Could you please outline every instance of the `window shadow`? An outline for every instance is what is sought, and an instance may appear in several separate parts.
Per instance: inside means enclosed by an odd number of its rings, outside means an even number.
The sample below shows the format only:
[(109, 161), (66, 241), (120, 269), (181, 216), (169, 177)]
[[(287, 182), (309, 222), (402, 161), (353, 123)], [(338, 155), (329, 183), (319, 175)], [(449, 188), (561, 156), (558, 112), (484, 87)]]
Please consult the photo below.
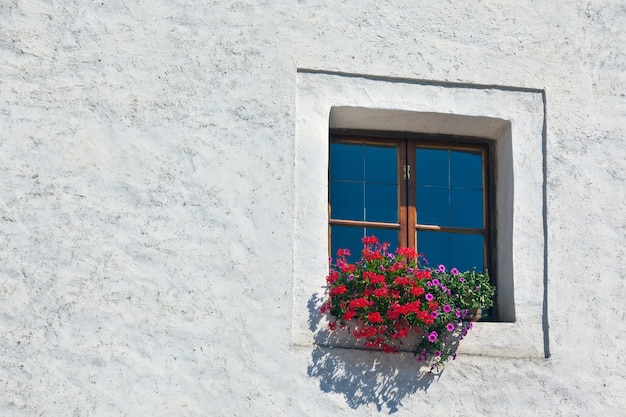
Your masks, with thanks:
[(427, 391), (431, 383), (441, 377), (441, 373), (430, 372), (430, 368), (417, 361), (412, 353), (404, 352), (393, 354), (363, 348), (356, 345), (352, 347), (337, 347), (338, 337), (335, 332), (318, 328), (318, 324), (324, 323), (319, 308), (317, 293), (308, 302), (310, 317), (309, 322), (311, 330), (315, 332), (315, 346), (311, 354), (311, 362), (307, 371), (309, 376), (318, 380), (321, 392), (341, 394), (350, 408), (356, 409), (362, 406), (373, 405), (381, 412), (395, 413), (401, 406), (405, 398), (419, 391)]

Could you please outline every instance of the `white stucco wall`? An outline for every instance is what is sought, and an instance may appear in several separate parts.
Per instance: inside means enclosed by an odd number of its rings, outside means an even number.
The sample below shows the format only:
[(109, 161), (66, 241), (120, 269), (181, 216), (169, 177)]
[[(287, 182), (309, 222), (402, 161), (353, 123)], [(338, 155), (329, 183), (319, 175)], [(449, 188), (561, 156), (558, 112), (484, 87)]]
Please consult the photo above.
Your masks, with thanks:
[[(279, 0), (273, 2), (124, 0), (9, 0), (0, 5), (0, 415), (5, 416), (327, 416), (361, 416), (393, 413), (398, 416), (549, 416), (626, 415), (626, 314), (622, 301), (626, 296), (626, 91), (626, 8), (621, 1), (494, 2), (382, 1), (338, 2)], [(411, 356), (326, 348), (295, 341), (294, 334), (308, 334), (318, 323), (299, 323), (303, 313), (297, 283), (324, 283), (319, 266), (303, 269), (298, 247), (322, 248), (323, 220), (307, 233), (297, 227), (321, 216), (298, 205), (299, 169), (297, 127), (306, 115), (297, 113), (298, 75), (310, 70), (454, 86), (496, 86), (507, 91), (539, 92), (545, 99), (545, 149), (535, 149), (545, 155), (546, 241), (545, 275), (550, 357), (464, 354), (437, 375), (424, 375)], [(471, 109), (472, 104), (451, 102), (450, 107)], [(405, 103), (401, 109), (420, 111), (419, 106)], [(308, 185), (321, 184), (317, 176)]]

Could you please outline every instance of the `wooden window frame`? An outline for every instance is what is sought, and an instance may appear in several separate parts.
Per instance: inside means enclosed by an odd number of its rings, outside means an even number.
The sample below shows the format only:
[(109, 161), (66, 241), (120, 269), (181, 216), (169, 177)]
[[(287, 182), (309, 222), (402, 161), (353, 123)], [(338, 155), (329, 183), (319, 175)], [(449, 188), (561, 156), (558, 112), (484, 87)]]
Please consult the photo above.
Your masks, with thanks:
[[(354, 143), (380, 145), (395, 144), (398, 148), (398, 182), (399, 186), (398, 207), (398, 223), (392, 223), (333, 219), (329, 199), (328, 208), (328, 238), (331, 243), (331, 225), (380, 228), (399, 230), (399, 246), (417, 247), (417, 232), (421, 230), (459, 233), (480, 234), (484, 235), (484, 268), (490, 272), (491, 283), (495, 285), (497, 281), (495, 276), (497, 255), (496, 238), (495, 173), (497, 169), (495, 157), (496, 153), (495, 141), (479, 138), (461, 136), (346, 129), (330, 129), (329, 133), (330, 143)], [(480, 151), (483, 156), (483, 228), (464, 228), (418, 224), (416, 205), (416, 170), (415, 151), (418, 147), (422, 148), (467, 150)], [(497, 317), (497, 311), (492, 311), (490, 316)]]

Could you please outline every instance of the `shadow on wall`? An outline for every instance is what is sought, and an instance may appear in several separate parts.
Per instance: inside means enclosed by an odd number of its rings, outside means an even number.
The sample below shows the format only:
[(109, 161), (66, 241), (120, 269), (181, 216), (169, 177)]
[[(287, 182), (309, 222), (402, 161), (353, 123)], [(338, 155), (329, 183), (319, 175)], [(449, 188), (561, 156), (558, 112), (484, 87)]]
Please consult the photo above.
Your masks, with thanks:
[(323, 316), (319, 310), (320, 299), (316, 294), (308, 301), (310, 329), (315, 333), (315, 346), (312, 352), (312, 363), (308, 368), (308, 375), (319, 380), (320, 389), (324, 392), (342, 394), (350, 407), (355, 409), (361, 406), (374, 404), (380, 412), (385, 408), (390, 414), (396, 412), (405, 397), (419, 391), (426, 392), (433, 381), (440, 378), (441, 374), (429, 372), (431, 368), (422, 366), (411, 353), (389, 354), (362, 348), (357, 344), (353, 347), (337, 347), (337, 336), (328, 330), (318, 328)]

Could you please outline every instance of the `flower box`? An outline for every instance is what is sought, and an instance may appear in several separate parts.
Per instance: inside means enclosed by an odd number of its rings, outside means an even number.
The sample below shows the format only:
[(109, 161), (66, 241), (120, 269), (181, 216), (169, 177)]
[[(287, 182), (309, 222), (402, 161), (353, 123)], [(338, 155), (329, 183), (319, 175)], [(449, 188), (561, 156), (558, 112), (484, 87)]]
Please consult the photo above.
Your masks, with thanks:
[(330, 331), (346, 330), (367, 348), (379, 349), (391, 353), (406, 349), (414, 352), (418, 360), (427, 362), (436, 366), (455, 356), (459, 343), (480, 317), (481, 310), (493, 304), (494, 287), (490, 286), (488, 275), (474, 271), (460, 272), (453, 267), (449, 272), (442, 264), (435, 268), (425, 267), (419, 254), (412, 248), (399, 248), (393, 253), (388, 251), (389, 245), (378, 241), (373, 235), (362, 239), (364, 246), (359, 261), (352, 263), (348, 262), (349, 251), (339, 248), (335, 261), (330, 261), (330, 272), (327, 278), (328, 288), (328, 298), (322, 306), (322, 312), (330, 314), (335, 319), (329, 322)]

